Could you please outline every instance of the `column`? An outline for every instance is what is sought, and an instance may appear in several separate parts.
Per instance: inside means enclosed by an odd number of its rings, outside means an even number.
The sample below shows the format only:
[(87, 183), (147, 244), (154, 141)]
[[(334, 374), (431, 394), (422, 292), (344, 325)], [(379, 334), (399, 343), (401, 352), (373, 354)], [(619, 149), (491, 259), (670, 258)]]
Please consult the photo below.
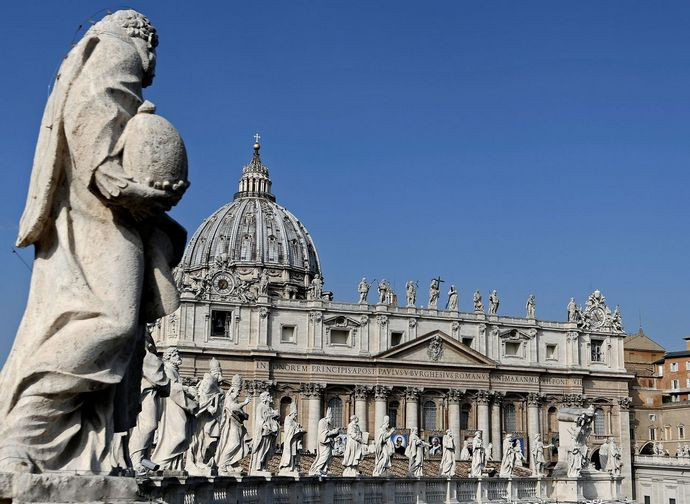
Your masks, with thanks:
[(539, 416), (539, 408), (544, 396), (538, 393), (529, 393), (527, 397), (527, 415), (528, 439), (525, 456), (528, 456), (529, 464), (530, 469), (534, 470), (534, 461), (532, 460), (531, 451), (536, 435), (540, 434)]
[(414, 387), (407, 387), (405, 391), (406, 404), (405, 408), (405, 425), (406, 429), (419, 428), (419, 398), (421, 391), (421, 389)]
[(502, 422), (501, 405), (504, 395), (502, 392), (494, 392), (492, 397), (491, 414), (491, 434), (492, 452), (493, 460), (500, 461), (502, 458)]
[(452, 389), (447, 393), (448, 407), (448, 428), (452, 433), (455, 439), (456, 450), (455, 451), (455, 456), (456, 460), (459, 460), (462, 444), (460, 437), (460, 403), (464, 394), (464, 390)]
[(490, 393), (486, 390), (479, 390), (476, 395), (476, 399), (478, 418), (477, 427), (478, 425), (478, 430), (482, 431), (482, 437), (485, 447), (487, 447), (489, 435), (489, 407)]
[(386, 415), (387, 409), (387, 399), (391, 391), (391, 387), (377, 385), (374, 387), (375, 407), (375, 436), (376, 434), (383, 424), (383, 420)]
[(359, 425), (362, 431), (368, 431), (367, 422), (367, 399), (370, 392), (370, 388), (362, 385), (356, 385), (354, 390), (355, 406), (355, 414), (359, 420)]
[(631, 467), (633, 460), (631, 454), (632, 453), (630, 441), (630, 414), (629, 409), (633, 400), (629, 397), (618, 398), (619, 431), (621, 460), (621, 475), (623, 479), (621, 483), (621, 496), (628, 496), (632, 495), (633, 484)]
[(307, 407), (307, 421), (305, 450), (312, 452), (316, 451), (318, 436), (318, 423), (321, 417), (322, 407), (321, 403), (322, 395), (325, 385), (317, 383), (303, 383), (301, 386), (301, 395), (306, 399)]

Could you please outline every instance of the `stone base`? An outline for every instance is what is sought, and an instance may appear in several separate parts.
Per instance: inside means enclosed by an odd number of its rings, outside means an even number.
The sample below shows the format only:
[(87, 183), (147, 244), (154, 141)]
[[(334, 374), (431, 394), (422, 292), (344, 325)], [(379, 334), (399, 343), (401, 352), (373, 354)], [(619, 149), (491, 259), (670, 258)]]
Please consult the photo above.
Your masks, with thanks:
[(305, 475), (305, 474), (295, 470), (294, 470), (283, 469), (278, 472), (278, 476), (285, 476), (290, 477), (299, 478)]
[(274, 475), (270, 472), (270, 471), (252, 470), (254, 471), (250, 471), (249, 476), (256, 477), (265, 477), (269, 478)]
[(39, 474), (17, 473), (0, 473), (0, 502), (43, 503), (47, 502), (60, 503), (97, 503), (101, 502), (116, 503), (146, 501), (138, 495), (138, 487), (136, 479), (132, 477), (98, 476), (90, 475), (78, 475), (70, 473), (51, 473)]

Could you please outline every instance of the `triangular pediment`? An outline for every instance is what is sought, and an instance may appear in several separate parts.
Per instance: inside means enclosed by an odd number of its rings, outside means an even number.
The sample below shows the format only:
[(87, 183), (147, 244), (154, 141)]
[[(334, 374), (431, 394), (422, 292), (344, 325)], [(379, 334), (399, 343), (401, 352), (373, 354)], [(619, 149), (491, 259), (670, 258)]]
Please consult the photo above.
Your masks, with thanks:
[(434, 331), (408, 342), (385, 351), (377, 355), (376, 359), (387, 360), (399, 360), (421, 362), (435, 364), (447, 364), (496, 366), (496, 362), (473, 349), (452, 338), (442, 331)]

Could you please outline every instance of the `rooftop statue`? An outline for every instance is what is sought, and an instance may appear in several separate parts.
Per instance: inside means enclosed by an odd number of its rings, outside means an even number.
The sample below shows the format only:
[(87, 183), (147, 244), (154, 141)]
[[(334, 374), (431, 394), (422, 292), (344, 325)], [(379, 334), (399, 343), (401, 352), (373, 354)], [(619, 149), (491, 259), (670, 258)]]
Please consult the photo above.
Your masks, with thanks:
[(367, 304), (367, 298), (370, 287), (370, 285), (367, 281), (364, 276), (358, 285), (358, 291), (359, 297), (358, 304)]
[(489, 299), (489, 314), (492, 315), (497, 315), (498, 310), (500, 302), (499, 298), (497, 294), (497, 292), (494, 288), (490, 294)]
[(429, 289), (429, 298), (428, 309), (436, 309), (438, 305), (438, 302), (440, 291), (439, 279), (434, 278), (436, 279), (432, 279)]
[(535, 296), (531, 293), (528, 297), (526, 304), (526, 318), (531, 319), (535, 319), (536, 313), (536, 303)]
[(450, 289), (448, 293), (447, 310), (455, 312), (459, 311), (458, 310), (458, 292), (454, 285), (451, 285)]
[(474, 311), (477, 313), (482, 313), (485, 311), (484, 310), (481, 293), (479, 290), (476, 290), (473, 295), (473, 299)]
[(406, 307), (414, 307), (416, 302), (416, 297), (417, 283), (411, 280), (406, 283)]
[(108, 473), (113, 467), (110, 456), (113, 432), (125, 432), (134, 426), (139, 407), (145, 324), (174, 311), (180, 302), (171, 271), (183, 253), (187, 232), (164, 213), (177, 203), (187, 187), (187, 160), (184, 146), (174, 127), (153, 112), (152, 104), (143, 102), (142, 89), (153, 82), (158, 36), (148, 19), (134, 10), (122, 10), (108, 15), (92, 26), (63, 60), (44, 111), (38, 138), (26, 206), (19, 227), (17, 246), (36, 246), (29, 300), (12, 350), (0, 376), (0, 471), (23, 471), (78, 470)]

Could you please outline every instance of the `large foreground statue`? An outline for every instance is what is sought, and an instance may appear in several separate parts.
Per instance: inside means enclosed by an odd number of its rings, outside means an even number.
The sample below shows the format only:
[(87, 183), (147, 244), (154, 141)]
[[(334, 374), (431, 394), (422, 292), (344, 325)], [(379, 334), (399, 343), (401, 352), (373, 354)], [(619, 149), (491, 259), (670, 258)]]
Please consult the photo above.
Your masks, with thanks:
[[(133, 428), (138, 410), (144, 342), (144, 324), (174, 311), (179, 303), (170, 268), (180, 260), (186, 238), (185, 230), (163, 213), (178, 202), (186, 187), (187, 159), (179, 134), (165, 120), (152, 114), (154, 106), (143, 102), (142, 89), (153, 82), (157, 32), (144, 16), (133, 10), (122, 10), (109, 15), (94, 25), (71, 50), (61, 65), (42, 118), (26, 205), (19, 227), (17, 246), (36, 246), (28, 304), (11, 352), (0, 376), (0, 471), (78, 470), (107, 472), (114, 466), (110, 459), (112, 434)], [(127, 125), (137, 114), (138, 121), (131, 129)]]

